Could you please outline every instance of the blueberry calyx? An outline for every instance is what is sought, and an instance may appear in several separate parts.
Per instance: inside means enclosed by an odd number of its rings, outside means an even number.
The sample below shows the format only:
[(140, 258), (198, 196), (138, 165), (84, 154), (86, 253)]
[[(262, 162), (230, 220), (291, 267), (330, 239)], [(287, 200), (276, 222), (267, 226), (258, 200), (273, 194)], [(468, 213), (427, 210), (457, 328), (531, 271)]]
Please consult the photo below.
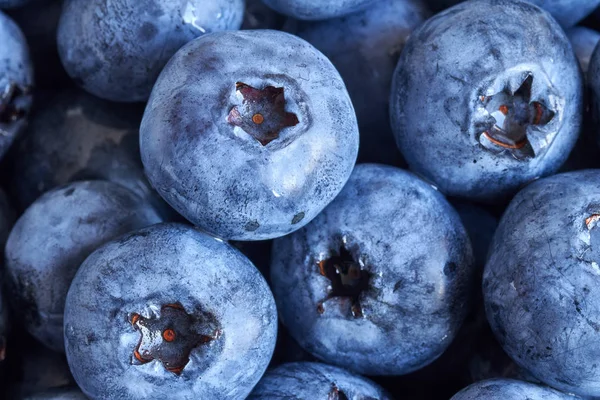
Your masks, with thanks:
[(335, 297), (348, 298), (351, 302), (351, 309), (352, 315), (356, 318), (363, 317), (363, 313), (360, 301), (360, 296), (364, 290), (368, 288), (371, 274), (362, 268), (359, 262), (356, 261), (348, 250), (342, 244), (338, 253), (318, 263), (319, 273), (330, 280), (331, 284), (326, 299), (320, 302), (317, 307), (317, 311), (321, 314), (325, 313), (324, 303), (329, 300)]
[[(178, 375), (182, 372), (189, 361), (191, 351), (195, 348), (218, 339), (221, 335), (221, 331), (212, 315), (199, 319), (192, 315), (187, 313), (180, 303), (162, 305), (160, 316), (147, 318), (135, 313), (131, 315), (130, 321), (134, 328), (140, 332), (140, 340), (133, 352), (132, 364), (137, 365), (145, 364), (154, 360), (161, 361), (166, 370)], [(205, 334), (208, 328), (212, 334)]]
[(332, 384), (332, 387), (327, 400), (348, 400), (348, 398), (343, 391), (338, 388), (335, 384)]
[(229, 123), (240, 128), (250, 135), (264, 146), (277, 139), (284, 128), (295, 126), (299, 123), (298, 117), (293, 113), (285, 111), (284, 87), (267, 86), (263, 89), (257, 89), (241, 82), (236, 82), (236, 92), (242, 99), (242, 104), (232, 108), (227, 118)]
[(0, 94), (0, 123), (5, 124), (12, 123), (24, 117), (27, 113), (27, 108), (22, 103), (21, 99), (30, 93), (30, 88), (21, 86), (12, 82), (4, 88), (4, 92)]

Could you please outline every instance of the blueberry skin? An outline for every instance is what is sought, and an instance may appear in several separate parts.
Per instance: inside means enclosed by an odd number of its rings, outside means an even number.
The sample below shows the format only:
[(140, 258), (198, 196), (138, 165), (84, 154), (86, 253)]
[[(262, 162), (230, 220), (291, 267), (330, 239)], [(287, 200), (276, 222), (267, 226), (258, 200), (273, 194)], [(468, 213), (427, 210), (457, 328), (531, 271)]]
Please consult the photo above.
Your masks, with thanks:
[[(260, 240), (278, 237), (299, 229), (315, 217), (340, 191), (351, 173), (358, 152), (358, 132), (355, 113), (342, 80), (330, 61), (307, 42), (282, 31), (246, 31), (211, 33), (187, 44), (169, 62), (155, 85), (140, 127), (140, 143), (142, 159), (148, 179), (164, 199), (183, 216), (202, 229), (222, 238), (240, 240)], [(286, 113), (295, 115), (297, 124), (279, 129), (279, 136), (265, 145), (244, 129), (229, 122), (228, 117), (241, 106), (242, 97), (236, 89), (236, 81), (260, 90), (283, 88)], [(267, 111), (264, 123), (276, 120), (277, 113)]]
[(350, 14), (366, 8), (370, 5), (374, 4), (377, 0), (331, 0), (327, 1), (317, 0), (263, 0), (264, 3), (278, 12), (285, 15), (301, 20), (322, 20), (334, 18)]
[[(462, 3), (435, 16), (413, 32), (402, 53), (394, 76), (391, 99), (391, 123), (399, 147), (412, 170), (432, 181), (445, 194), (486, 202), (499, 201), (533, 179), (554, 173), (567, 158), (577, 139), (582, 121), (583, 93), (582, 79), (577, 61), (566, 35), (548, 13), (529, 3), (506, 0), (480, 0)], [(494, 119), (485, 109), (487, 101), (504, 90), (516, 91), (520, 86), (526, 87), (527, 76), (532, 77), (531, 100), (554, 114), (552, 118), (537, 125), (528, 125), (522, 150), (510, 150), (485, 139), (484, 132), (490, 129)]]
[[(271, 281), (282, 322), (300, 345), (322, 361), (366, 375), (394, 375), (405, 374), (425, 366), (442, 354), (457, 333), (468, 309), (467, 305), (473, 273), (473, 257), (469, 240), (457, 214), (438, 191), (408, 172), (392, 167), (373, 164), (361, 164), (356, 167), (343, 191), (313, 222), (294, 234), (275, 240), (273, 247)], [(369, 285), (358, 295), (363, 317), (354, 317), (350, 311), (351, 303), (348, 298), (334, 297), (326, 301), (331, 281), (320, 273), (319, 263), (339, 252), (341, 246), (370, 274)]]
[(32, 103), (33, 69), (26, 40), (20, 29), (12, 19), (0, 11), (0, 59), (0, 159), (4, 156), (10, 146), (26, 126), (26, 117), (30, 110)]
[(87, 400), (88, 398), (77, 388), (61, 388), (59, 389), (55, 389), (25, 397), (24, 400)]
[(59, 55), (68, 74), (85, 90), (99, 97), (118, 102), (146, 101), (161, 70), (176, 51), (187, 42), (208, 32), (237, 29), (241, 26), (244, 13), (244, 0), (106, 0), (65, 0), (58, 30), (58, 43)]
[[(102, 247), (85, 260), (77, 274), (69, 291), (65, 312), (65, 342), (69, 364), (78, 384), (90, 399), (154, 399), (158, 398), (181, 399), (244, 399), (262, 376), (272, 355), (277, 335), (277, 318), (274, 300), (264, 279), (248, 259), (228, 244), (187, 226), (178, 224), (162, 224), (129, 234)], [(220, 337), (191, 351), (190, 360), (179, 376), (166, 370), (162, 363), (156, 360), (140, 365), (132, 365), (134, 351), (140, 342), (140, 334), (129, 322), (135, 312), (145, 318), (158, 317), (162, 306), (176, 302), (192, 315), (203, 312), (212, 315), (221, 329)]]
[(594, 305), (600, 303), (600, 291), (596, 282), (600, 273), (598, 266), (598, 229), (595, 224), (600, 210), (600, 170), (585, 170), (561, 174), (534, 182), (515, 196), (501, 220), (493, 241), (484, 273), (483, 288), (487, 318), (499, 342), (512, 359), (542, 382), (566, 392), (589, 396), (600, 396), (600, 367), (597, 363), (600, 353), (600, 335), (596, 322), (600, 317), (600, 313)]
[(504, 400), (508, 399), (515, 400), (528, 400), (532, 399), (539, 400), (575, 400), (577, 397), (562, 393), (550, 388), (527, 382), (517, 380), (500, 378), (498, 379), (493, 379), (477, 382), (462, 390), (451, 398), (451, 400), (478, 400), (482, 399), (491, 400)]
[(6, 274), (15, 308), (22, 317), (25, 328), (38, 340), (55, 351), (64, 351), (63, 324), (63, 312), (66, 296), (71, 282), (78, 268), (88, 255), (101, 245), (118, 236), (133, 230), (161, 222), (156, 212), (136, 195), (120, 185), (104, 181), (74, 182), (46, 193), (30, 206), (19, 219), (10, 234), (6, 247)]
[(247, 399), (249, 400), (276, 400), (285, 398), (291, 400), (334, 399), (343, 398), (339, 395), (341, 391), (348, 399), (393, 400), (383, 388), (366, 378), (351, 373), (343, 369), (325, 364), (313, 362), (296, 362), (283, 364), (266, 372), (266, 373)]
[(393, 0), (383, 0), (360, 12), (344, 17), (325, 21), (300, 23), (295, 34), (308, 41), (329, 58), (340, 73), (347, 87), (357, 114), (361, 138), (359, 160), (363, 162), (377, 162), (389, 164), (399, 164), (401, 156), (396, 148), (389, 120), (389, 102), (392, 77), (402, 49), (412, 30), (429, 17), (429, 12), (420, 0), (397, 1)]
[(58, 186), (77, 180), (108, 180), (123, 185), (145, 199), (159, 209), (166, 207), (160, 198), (153, 190), (145, 177), (139, 153), (139, 140), (138, 129), (143, 109), (139, 107), (124, 105), (114, 105), (78, 90), (64, 92), (52, 98), (33, 117), (23, 141), (18, 145), (13, 166), (12, 183), (12, 194), (19, 209), (24, 210), (44, 192)]
[(574, 50), (584, 74), (588, 72), (590, 61), (595, 48), (600, 40), (600, 33), (592, 29), (578, 26), (579, 27), (574, 27), (566, 31), (568, 37)]

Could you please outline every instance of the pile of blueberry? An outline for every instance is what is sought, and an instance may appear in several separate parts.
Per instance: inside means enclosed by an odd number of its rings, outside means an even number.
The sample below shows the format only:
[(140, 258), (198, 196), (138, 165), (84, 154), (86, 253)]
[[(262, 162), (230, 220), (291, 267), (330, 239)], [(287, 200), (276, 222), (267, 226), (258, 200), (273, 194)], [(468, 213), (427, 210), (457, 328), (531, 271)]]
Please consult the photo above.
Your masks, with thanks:
[(600, 45), (600, 0), (74, 0), (0, 0), (0, 248), (0, 399), (338, 400), (443, 399), (551, 400), (600, 399)]

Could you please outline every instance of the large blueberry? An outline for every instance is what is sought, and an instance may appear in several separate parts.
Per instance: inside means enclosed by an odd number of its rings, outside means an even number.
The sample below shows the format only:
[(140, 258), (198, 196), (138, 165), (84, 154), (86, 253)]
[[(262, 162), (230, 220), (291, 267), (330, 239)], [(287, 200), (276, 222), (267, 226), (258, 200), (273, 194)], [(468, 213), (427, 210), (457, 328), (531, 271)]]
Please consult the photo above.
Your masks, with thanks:
[(281, 31), (247, 31), (212, 33), (190, 42), (176, 54), (165, 68), (155, 86), (145, 112), (140, 131), (140, 143), (143, 164), (150, 182), (170, 205), (199, 227), (220, 237), (241, 240), (258, 240), (282, 236), (300, 228), (310, 221), (339, 193), (351, 172), (358, 151), (358, 131), (355, 113), (342, 79), (329, 60), (304, 40)]
[(587, 73), (592, 55), (600, 39), (600, 33), (592, 29), (578, 26), (566, 31), (568, 37), (570, 41), (584, 73)]
[(248, 259), (228, 244), (185, 225), (165, 224), (141, 230), (120, 238), (98, 249), (81, 266), (70, 288), (65, 309), (65, 342), (69, 364), (79, 386), (91, 399), (244, 399), (263, 375), (272, 355), (277, 334), (277, 315), (273, 297), (263, 277)]
[(440, 193), (413, 175), (397, 168), (373, 164), (357, 165), (343, 191), (313, 222), (301, 230), (274, 242), (271, 275), (272, 285), (282, 321), (301, 346), (323, 361), (367, 375), (395, 375), (407, 373), (423, 367), (441, 355), (455, 336), (468, 310), (467, 303), (473, 271), (473, 256), (466, 232), (457, 214)]
[(548, 13), (531, 4), (516, 0), (476, 0), (462, 3), (435, 16), (413, 32), (402, 53), (394, 76), (391, 99), (391, 121), (398, 145), (411, 168), (434, 182), (443, 193), (485, 201), (492, 201), (511, 194), (524, 184), (538, 177), (554, 173), (567, 158), (579, 134), (583, 110), (582, 79), (576, 57), (564, 32)]
[(269, 6), (281, 13), (301, 20), (323, 20), (343, 16), (363, 9), (374, 3), (378, 0), (329, 0), (325, 1), (321, 0), (262, 0)]
[(510, 379), (492, 379), (474, 383), (453, 396), (451, 400), (526, 400), (576, 400), (576, 397), (562, 393), (550, 388), (527, 382)]
[(343, 369), (320, 363), (310, 362), (286, 363), (268, 371), (261, 380), (248, 398), (248, 400), (268, 400), (291, 399), (300, 399), (304, 400), (323, 399), (337, 400), (348, 399), (392, 400), (384, 389), (368, 379), (351, 373)]
[(63, 349), (63, 312), (66, 296), (71, 282), (80, 265), (90, 253), (106, 242), (124, 233), (160, 222), (160, 218), (153, 209), (132, 192), (117, 184), (104, 181), (86, 181), (73, 183), (46, 193), (30, 206), (19, 219), (10, 234), (6, 247), (6, 277), (11, 288), (10, 298), (14, 301), (14, 309), (22, 316), (25, 327), (33, 336), (52, 349), (59, 351)]
[(16, 137), (24, 129), (26, 122), (26, 117), (32, 104), (33, 67), (31, 61), (27, 44), (24, 35), (14, 21), (0, 11), (0, 158), (4, 155)]
[(60, 56), (67, 73), (84, 89), (97, 96), (114, 101), (126, 102), (146, 100), (161, 70), (176, 51), (187, 42), (208, 32), (240, 28), (244, 13), (244, 0), (194, 0), (184, 1), (160, 0), (65, 0), (58, 31), (58, 47)]
[(600, 396), (600, 308), (600, 287), (597, 283), (600, 273), (600, 170), (587, 170), (557, 175), (533, 183), (520, 192), (512, 201), (502, 218), (493, 240), (485, 270), (483, 285), (486, 313), (494, 333), (505, 350), (518, 364), (531, 372), (534, 377), (551, 386), (581, 395)]
[(325, 21), (300, 23), (295, 33), (312, 44), (329, 58), (341, 74), (347, 87), (357, 114), (361, 138), (359, 160), (369, 162), (379, 162), (397, 165), (401, 157), (395, 145), (389, 121), (389, 101), (392, 76), (402, 49), (411, 31), (428, 17), (429, 12), (420, 0), (397, 1), (393, 0), (381, 0), (365, 10), (345, 17)]
[(123, 185), (159, 208), (165, 207), (159, 197), (151, 188), (145, 177), (139, 154), (139, 140), (138, 129), (142, 112), (139, 107), (111, 104), (80, 91), (67, 91), (49, 99), (48, 103), (33, 116), (24, 140), (17, 146), (12, 176), (13, 196), (19, 208), (23, 210), (46, 191), (72, 181), (98, 179), (111, 181)]

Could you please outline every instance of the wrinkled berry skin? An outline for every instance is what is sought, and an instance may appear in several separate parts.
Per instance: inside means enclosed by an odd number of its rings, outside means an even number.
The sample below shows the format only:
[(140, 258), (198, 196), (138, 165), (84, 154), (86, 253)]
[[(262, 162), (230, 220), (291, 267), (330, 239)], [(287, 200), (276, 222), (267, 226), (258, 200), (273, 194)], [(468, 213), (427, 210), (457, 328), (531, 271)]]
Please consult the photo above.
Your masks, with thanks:
[(77, 388), (62, 388), (58, 389), (54, 389), (32, 395), (25, 398), (25, 400), (87, 400), (88, 398)]
[(55, 351), (64, 351), (63, 324), (63, 312), (66, 296), (71, 282), (78, 268), (88, 255), (105, 242), (130, 231), (161, 222), (156, 212), (136, 195), (120, 185), (104, 181), (86, 181), (73, 183), (46, 193), (30, 206), (19, 219), (12, 230), (6, 245), (6, 275), (17, 315), (23, 316), (25, 328), (38, 340)]
[(570, 41), (584, 73), (588, 72), (590, 61), (595, 48), (600, 40), (600, 32), (584, 27), (577, 26), (566, 31), (568, 37)]
[(12, 178), (12, 194), (19, 209), (24, 210), (44, 192), (58, 186), (77, 180), (107, 180), (123, 185), (145, 199), (158, 209), (168, 208), (150, 186), (144, 174), (139, 153), (139, 140), (138, 129), (143, 109), (127, 105), (116, 105), (96, 98), (81, 91), (66, 91), (53, 98), (34, 115), (24, 138), (18, 145), (13, 168), (15, 172)]
[[(583, 85), (578, 63), (567, 37), (550, 15), (536, 6), (516, 0), (482, 0), (464, 2), (433, 17), (413, 32), (402, 53), (394, 77), (391, 98), (391, 122), (397, 143), (411, 169), (429, 179), (445, 194), (488, 202), (499, 201), (535, 178), (554, 173), (567, 158), (577, 139), (581, 125), (583, 108)], [(529, 107), (539, 107), (539, 116), (530, 110), (531, 122), (525, 123), (525, 135), (512, 149), (486, 138), (497, 119), (491, 115), (497, 110), (486, 109), (503, 93), (521, 91), (527, 94)]]
[(266, 372), (247, 400), (276, 400), (284, 398), (295, 399), (341, 399), (341, 395), (334, 397), (336, 393), (342, 392), (348, 399), (391, 400), (392, 398), (380, 386), (366, 378), (351, 373), (343, 369), (325, 364), (313, 362), (296, 362), (283, 364)]
[(68, 74), (85, 90), (99, 97), (114, 101), (125, 102), (146, 101), (161, 70), (173, 54), (187, 42), (208, 32), (237, 29), (241, 26), (244, 12), (244, 0), (119, 0), (115, 1), (101, 0), (65, 0), (58, 31), (58, 43), (59, 55)]
[(600, 291), (597, 282), (600, 271), (597, 262), (600, 249), (600, 229), (596, 225), (600, 209), (600, 172), (595, 169), (561, 174), (532, 183), (515, 196), (502, 218), (492, 244), (484, 273), (483, 288), (487, 317), (498, 340), (510, 357), (542, 382), (563, 391), (584, 396), (600, 396), (600, 366), (596, 363), (600, 355), (600, 333), (596, 321), (600, 320), (600, 312), (596, 306), (600, 300)]
[[(274, 300), (265, 280), (248, 259), (228, 244), (188, 226), (176, 224), (162, 224), (128, 234), (102, 247), (88, 257), (79, 270), (69, 291), (65, 312), (65, 342), (69, 364), (77, 382), (86, 395), (92, 399), (245, 399), (265, 371), (273, 352), (277, 333), (277, 318)], [(191, 350), (189, 361), (178, 375), (170, 371), (157, 359), (140, 365), (135, 363), (134, 350), (140, 346), (141, 334), (131, 321), (136, 314), (142, 319), (160, 318), (166, 304), (178, 304), (184, 312), (197, 317), (202, 314), (212, 315), (220, 330), (213, 339)]]
[(575, 400), (576, 397), (557, 391), (548, 387), (542, 386), (532, 383), (510, 379), (501, 378), (497, 379), (493, 379), (477, 382), (462, 390), (451, 398), (451, 400), (479, 400), (483, 399), (490, 400), (504, 400), (508, 399), (515, 400), (526, 400), (530, 399), (541, 400)]
[[(258, 30), (212, 33), (188, 43), (171, 59), (155, 85), (140, 127), (140, 141), (142, 160), (149, 180), (163, 198), (177, 211), (200, 228), (222, 238), (240, 240), (260, 240), (282, 236), (300, 228), (314, 218), (341, 190), (352, 170), (358, 152), (358, 132), (355, 114), (343, 81), (329, 60), (308, 43), (284, 32)], [(242, 109), (248, 93), (260, 92), (259, 103), (282, 89), (284, 98), (268, 106), (283, 106), (283, 110), (269, 110), (255, 122), (249, 119), (250, 114), (240, 120), (236, 112)], [(260, 135), (252, 130), (260, 128), (277, 121), (276, 137)]]
[(16, 138), (26, 125), (26, 117), (30, 110), (32, 104), (33, 74), (33, 66), (31, 62), (29, 51), (24, 35), (14, 21), (0, 10), (0, 133), (0, 158), (2, 158)]
[[(343, 191), (311, 224), (291, 235), (274, 241), (271, 280), (282, 322), (300, 345), (322, 361), (366, 375), (400, 375), (419, 369), (436, 359), (448, 346), (460, 327), (468, 309), (467, 305), (473, 273), (473, 257), (469, 240), (457, 214), (440, 193), (413, 175), (397, 168), (373, 164), (362, 164), (357, 166)], [(349, 297), (329, 297), (332, 283), (321, 271), (321, 262), (341, 253), (341, 248), (345, 249), (370, 277), (367, 285), (358, 296), (361, 312), (357, 313)]]
[(347, 87), (357, 114), (361, 139), (360, 143), (359, 162), (379, 162), (389, 164), (398, 164), (402, 158), (395, 145), (389, 121), (389, 101), (392, 76), (402, 49), (411, 32), (429, 16), (429, 12), (420, 0), (399, 1), (391, 0), (383, 0), (377, 2), (363, 11), (349, 16), (325, 21), (300, 23), (295, 34), (308, 41), (329, 58), (340, 73)]
[(375, 3), (378, 0), (332, 0), (328, 1), (316, 0), (263, 0), (263, 2), (278, 12), (285, 15), (301, 20), (324, 20), (343, 16), (363, 9)]

